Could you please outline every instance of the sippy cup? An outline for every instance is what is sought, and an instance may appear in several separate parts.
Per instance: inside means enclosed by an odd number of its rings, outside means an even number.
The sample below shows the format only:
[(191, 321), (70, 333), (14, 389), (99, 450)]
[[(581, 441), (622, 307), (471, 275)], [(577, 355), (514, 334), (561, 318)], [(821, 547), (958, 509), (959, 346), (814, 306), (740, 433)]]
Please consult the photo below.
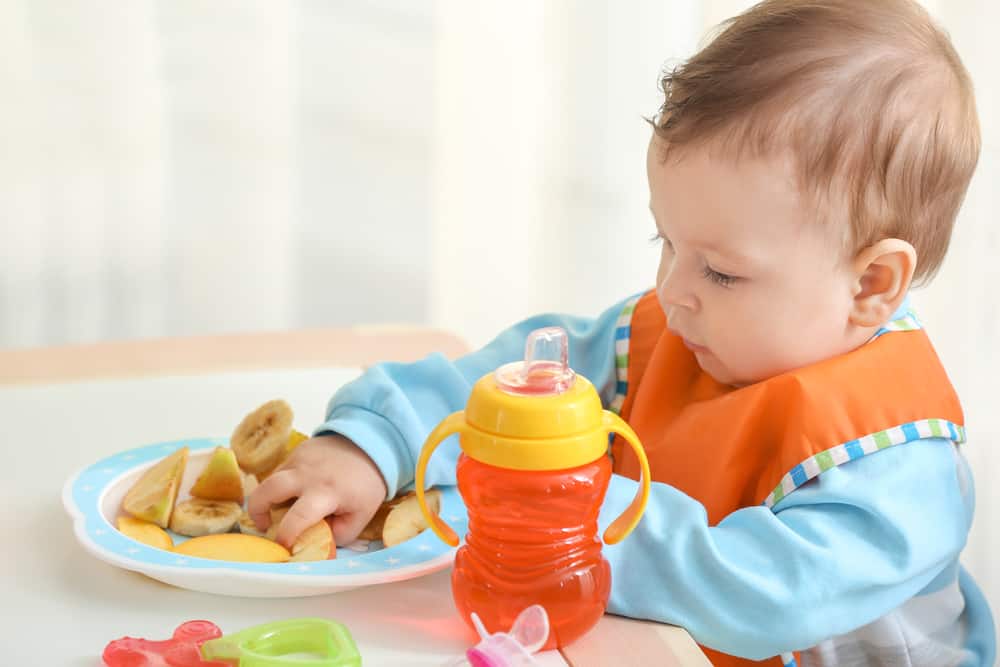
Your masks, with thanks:
[(632, 429), (615, 414), (602, 409), (597, 391), (587, 379), (573, 372), (568, 365), (568, 338), (563, 328), (553, 327), (535, 330), (528, 335), (524, 360), (507, 364), (479, 379), (473, 387), (465, 410), (448, 415), (429, 435), (417, 463), (415, 485), (420, 508), (433, 531), (450, 546), (460, 543), (455, 531), (428, 510), (424, 498), (425, 469), (432, 454), (444, 437), (457, 433), (462, 451), (457, 462), (457, 484), (468, 511), (469, 527), (464, 545), (457, 551), (452, 576), (452, 593), (460, 615), (467, 620), (476, 614), (488, 630), (511, 628), (521, 611), (536, 603), (545, 607), (551, 628), (544, 650), (568, 645), (595, 625), (604, 612), (610, 592), (610, 569), (597, 534), (598, 514), (610, 480), (612, 464), (607, 452), (610, 433), (619, 433), (633, 448), (642, 470), (640, 487), (630, 506), (604, 531), (605, 543), (615, 544), (630, 533), (642, 515), (649, 495), (649, 468), (642, 446)]

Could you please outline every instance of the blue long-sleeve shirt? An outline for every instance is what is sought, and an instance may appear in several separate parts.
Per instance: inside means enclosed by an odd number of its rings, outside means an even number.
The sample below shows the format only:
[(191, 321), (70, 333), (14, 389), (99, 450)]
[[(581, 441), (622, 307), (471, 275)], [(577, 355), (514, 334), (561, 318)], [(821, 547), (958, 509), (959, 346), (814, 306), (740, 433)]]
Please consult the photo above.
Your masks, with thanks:
[[(974, 515), (974, 494), (967, 462), (950, 441), (931, 438), (880, 451), (831, 469), (770, 507), (744, 507), (710, 527), (702, 504), (667, 484), (653, 483), (647, 511), (635, 531), (621, 543), (603, 549), (613, 571), (609, 612), (672, 623), (686, 628), (700, 644), (754, 660), (810, 648), (803, 656), (805, 664), (867, 664), (871, 651), (882, 650), (883, 657), (905, 653), (914, 665), (992, 665), (995, 658), (994, 622), (982, 594), (957, 562)], [(453, 362), (437, 354), (412, 364), (381, 363), (339, 390), (329, 403), (327, 420), (315, 433), (337, 432), (353, 440), (375, 461), (385, 479), (390, 497), (413, 481), (415, 463), (428, 433), (447, 415), (464, 407), (473, 383), (502, 364), (521, 359), (527, 333), (542, 326), (561, 326), (569, 332), (571, 366), (594, 383), (606, 407), (615, 394), (614, 335), (621, 302), (594, 319), (548, 314), (530, 318), (505, 331), (484, 348)], [(454, 436), (440, 446), (427, 469), (428, 485), (454, 485), (459, 446)], [(635, 481), (614, 474), (599, 518), (602, 530), (624, 510), (636, 493)], [(904, 638), (886, 640), (886, 634)]]

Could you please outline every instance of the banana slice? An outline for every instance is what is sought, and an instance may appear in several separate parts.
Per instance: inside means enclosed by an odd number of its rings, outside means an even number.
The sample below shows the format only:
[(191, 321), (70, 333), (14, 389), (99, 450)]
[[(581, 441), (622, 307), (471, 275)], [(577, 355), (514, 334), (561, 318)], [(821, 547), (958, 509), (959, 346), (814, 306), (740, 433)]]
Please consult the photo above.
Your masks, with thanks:
[(266, 537), (265, 532), (258, 530), (255, 524), (247, 511), (243, 511), (237, 523), (238, 528), (241, 533), (259, 537)]
[[(390, 547), (410, 539), (426, 529), (428, 525), (420, 509), (415, 493), (411, 492), (402, 498), (400, 502), (390, 510), (386, 517), (382, 532), (382, 540), (385, 547)], [(425, 501), (432, 514), (437, 515), (440, 511), (440, 491), (433, 489), (425, 492)]]
[(285, 454), (292, 428), (293, 412), (288, 403), (279, 399), (267, 402), (246, 416), (235, 429), (230, 440), (230, 446), (236, 455), (237, 461), (244, 472), (255, 474), (260, 479), (278, 465)]
[(178, 534), (194, 537), (212, 534), (225, 533), (231, 530), (239, 519), (243, 511), (241, 506), (237, 503), (232, 501), (221, 501), (192, 498), (176, 504), (170, 522), (170, 529)]

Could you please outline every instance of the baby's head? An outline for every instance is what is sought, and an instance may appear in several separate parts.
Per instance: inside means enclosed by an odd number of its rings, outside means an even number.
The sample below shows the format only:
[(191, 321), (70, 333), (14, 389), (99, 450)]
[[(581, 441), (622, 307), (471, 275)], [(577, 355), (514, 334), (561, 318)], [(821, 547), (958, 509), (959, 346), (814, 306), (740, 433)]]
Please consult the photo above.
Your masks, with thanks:
[(720, 382), (736, 385), (748, 384), (849, 351), (864, 343), (900, 307), (912, 282), (926, 282), (940, 266), (947, 249), (953, 225), (979, 156), (980, 138), (970, 78), (950, 42), (920, 6), (910, 0), (768, 0), (725, 23), (717, 37), (689, 61), (664, 76), (665, 103), (656, 119), (647, 159), (652, 209), (663, 247), (656, 288), (670, 328), (685, 338), (703, 368)]

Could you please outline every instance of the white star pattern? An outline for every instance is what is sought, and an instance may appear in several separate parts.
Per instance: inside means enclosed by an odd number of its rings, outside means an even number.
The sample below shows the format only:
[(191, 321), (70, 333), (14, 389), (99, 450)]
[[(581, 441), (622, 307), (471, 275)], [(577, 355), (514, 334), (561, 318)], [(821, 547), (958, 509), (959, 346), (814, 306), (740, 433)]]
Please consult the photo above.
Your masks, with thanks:
[(456, 522), (461, 521), (461, 517), (454, 515), (452, 515), (447, 518), (451, 521)]
[(360, 567), (361, 564), (357, 561), (355, 560), (352, 560), (348, 561), (347, 566), (350, 568), (355, 568)]
[(103, 529), (97, 529), (94, 531), (94, 535), (100, 536), (104, 535), (108, 532), (107, 531)]
[(393, 557), (389, 557), (391, 558), (386, 559), (386, 563), (390, 565), (395, 565), (399, 563), (400, 559)]
[(300, 565), (299, 567), (298, 565), (298, 570), (302, 572), (307, 572), (311, 569), (308, 565)]
[(129, 454), (122, 456), (123, 461), (124, 460), (131, 460), (135, 458), (135, 456), (131, 454)]
[(107, 468), (102, 469), (102, 472), (106, 474), (110, 474), (115, 472), (115, 468), (109, 467), (105, 467)]
[(140, 549), (135, 547), (130, 547), (132, 548), (127, 549), (127, 553), (131, 554), (135, 554), (140, 552)]
[(86, 492), (90, 492), (94, 490), (94, 487), (90, 485), (87, 485), (82, 487), (82, 491)]
[(432, 550), (432, 548), (428, 545), (424, 544), (419, 546), (418, 549), (421, 552), (428, 552)]
[(175, 562), (176, 565), (185, 565), (188, 563), (187, 559), (183, 558), (178, 558)]

